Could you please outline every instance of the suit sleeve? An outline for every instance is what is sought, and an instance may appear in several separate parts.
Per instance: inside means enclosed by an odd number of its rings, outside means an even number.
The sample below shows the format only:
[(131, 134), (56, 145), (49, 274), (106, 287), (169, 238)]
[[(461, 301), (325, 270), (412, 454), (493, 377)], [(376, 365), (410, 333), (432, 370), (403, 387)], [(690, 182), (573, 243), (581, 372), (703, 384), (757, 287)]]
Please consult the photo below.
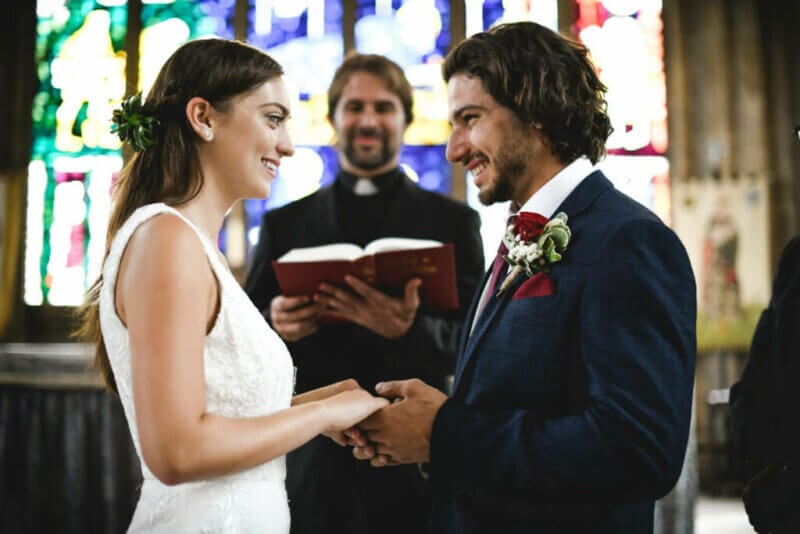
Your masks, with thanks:
[(689, 430), (696, 349), (696, 292), (692, 271), (685, 251), (674, 233), (655, 220), (635, 220), (622, 225), (607, 238), (601, 259), (591, 266), (576, 314), (579, 352), (586, 370), (588, 399), (582, 411), (564, 417), (545, 419), (536, 413), (535, 406), (521, 406), (517, 409), (494, 409), (490, 406), (470, 406), (452, 398), (443, 405), (434, 422), (431, 453), (431, 479), (434, 484), (528, 494), (591, 499), (655, 499), (668, 492), (677, 480), (682, 466)]
[(480, 218), (474, 210), (468, 209), (458, 219), (447, 222), (454, 227), (454, 245), (456, 262), (459, 310), (443, 313), (435, 313), (420, 309), (408, 333), (395, 345), (396, 351), (394, 356), (398, 377), (443, 377), (453, 373), (462, 325), (473, 297), (484, 274), (484, 262), (483, 249), (480, 233)]
[(244, 286), (245, 291), (258, 309), (269, 321), (269, 309), (272, 299), (280, 293), (272, 265), (274, 241), (267, 212), (262, 217), (258, 244), (255, 249), (252, 262)]
[[(765, 426), (770, 427), (766, 432), (776, 432), (774, 423), (764, 416), (784, 406), (788, 409), (794, 405), (793, 384), (798, 375), (796, 351), (797, 343), (796, 325), (800, 319), (800, 307), (797, 303), (800, 295), (800, 237), (795, 237), (787, 245), (781, 255), (773, 282), (771, 299), (768, 307), (761, 314), (752, 339), (745, 367), (739, 381), (731, 387), (729, 405), (730, 410), (731, 436), (738, 451), (746, 457), (765, 458), (782, 457), (785, 463), (795, 462), (799, 452), (800, 437), (797, 431), (793, 413), (783, 417), (775, 417), (775, 421), (788, 421), (781, 426), (782, 438), (771, 437), (764, 433)], [(783, 374), (784, 380), (778, 379), (777, 372)]]

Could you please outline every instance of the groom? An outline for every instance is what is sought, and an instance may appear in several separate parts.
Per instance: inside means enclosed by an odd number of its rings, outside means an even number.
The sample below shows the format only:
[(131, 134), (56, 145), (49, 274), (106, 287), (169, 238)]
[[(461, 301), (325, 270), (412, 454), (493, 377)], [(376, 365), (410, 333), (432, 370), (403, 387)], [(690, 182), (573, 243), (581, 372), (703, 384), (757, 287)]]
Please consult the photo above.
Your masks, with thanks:
[[(652, 213), (617, 190), (593, 164), (603, 156), (611, 129), (604, 98), (605, 89), (588, 59), (586, 49), (533, 22), (502, 25), (461, 42), (446, 58), (443, 71), (448, 84), (451, 131), (446, 157), (470, 170), (485, 205), (510, 199), (515, 218), (499, 258), (473, 302), (464, 330), (451, 398), (418, 380), (378, 384), (377, 392), (396, 401), (361, 424), (354, 455), (378, 466), (426, 461), (435, 498), (431, 531), (454, 533), (652, 533), (654, 500), (671, 490), (680, 472), (688, 436), (695, 361), (695, 285), (687, 254), (675, 234)], [(503, 255), (520, 265), (507, 278)], [(558, 213), (565, 213), (568, 232), (561, 221), (542, 227)], [(531, 243), (541, 244), (547, 251), (539, 258)]]

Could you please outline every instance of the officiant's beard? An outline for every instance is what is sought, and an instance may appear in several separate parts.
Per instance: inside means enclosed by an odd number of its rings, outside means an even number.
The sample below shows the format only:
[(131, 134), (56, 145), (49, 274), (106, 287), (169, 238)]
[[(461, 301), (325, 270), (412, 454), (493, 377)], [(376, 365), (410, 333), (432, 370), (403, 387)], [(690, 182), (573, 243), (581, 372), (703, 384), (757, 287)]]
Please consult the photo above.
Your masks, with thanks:
[[(388, 134), (376, 128), (353, 128), (346, 133), (344, 151), (345, 156), (352, 165), (358, 168), (369, 171), (379, 168), (387, 164), (395, 157), (397, 150), (390, 145)], [(366, 155), (359, 152), (355, 145), (355, 136), (376, 138), (380, 141), (380, 150)]]
[(481, 203), (487, 206), (496, 203), (512, 200), (516, 190), (528, 174), (530, 157), (529, 146), (524, 141), (521, 132), (514, 127), (505, 132), (499, 143), (499, 147), (489, 170), (494, 172), (494, 180), (484, 188), (480, 190), (478, 196)]

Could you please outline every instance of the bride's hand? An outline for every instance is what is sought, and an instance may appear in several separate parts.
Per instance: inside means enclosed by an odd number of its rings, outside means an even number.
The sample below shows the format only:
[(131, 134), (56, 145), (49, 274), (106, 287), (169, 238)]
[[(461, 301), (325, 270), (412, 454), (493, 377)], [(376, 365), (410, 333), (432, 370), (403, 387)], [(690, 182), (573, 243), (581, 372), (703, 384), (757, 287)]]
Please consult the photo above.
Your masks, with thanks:
[(310, 402), (323, 400), (341, 392), (351, 390), (362, 389), (355, 379), (347, 379), (326, 386), (315, 389), (293, 397), (292, 402), (292, 406), (303, 404)]
[(341, 392), (324, 400), (320, 401), (324, 411), (324, 416), (327, 421), (326, 428), (323, 434), (341, 446), (350, 445), (355, 445), (350, 436), (358, 434), (358, 430), (354, 427), (360, 422), (375, 412), (389, 404), (388, 400), (381, 397), (372, 396), (369, 392), (359, 388)]

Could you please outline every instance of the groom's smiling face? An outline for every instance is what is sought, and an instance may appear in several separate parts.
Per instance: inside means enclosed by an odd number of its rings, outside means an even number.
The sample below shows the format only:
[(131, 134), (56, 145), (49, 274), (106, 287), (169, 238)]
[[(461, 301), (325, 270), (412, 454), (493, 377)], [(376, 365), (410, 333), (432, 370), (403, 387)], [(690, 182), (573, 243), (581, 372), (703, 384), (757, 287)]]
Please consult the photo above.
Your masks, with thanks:
[(452, 75), (448, 83), (449, 111), (452, 130), (447, 146), (446, 156), (451, 163), (460, 163), (470, 172), (479, 191), (479, 200), (487, 205), (512, 199), (521, 205), (534, 193), (536, 161), (543, 148), (539, 132), (532, 126), (525, 124), (508, 108), (498, 103), (483, 87), (480, 78), (463, 73)]

